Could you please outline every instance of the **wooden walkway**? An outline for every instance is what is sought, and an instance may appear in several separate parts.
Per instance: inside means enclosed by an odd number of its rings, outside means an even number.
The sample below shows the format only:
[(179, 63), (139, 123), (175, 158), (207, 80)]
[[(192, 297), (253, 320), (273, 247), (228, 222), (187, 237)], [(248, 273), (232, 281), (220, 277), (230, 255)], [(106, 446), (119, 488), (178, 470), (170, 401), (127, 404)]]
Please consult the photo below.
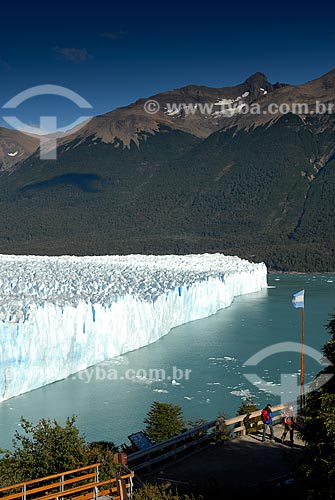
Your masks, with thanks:
[(100, 463), (96, 463), (89, 466), (83, 467), (68, 471), (5, 487), (0, 488), (0, 500), (88, 500), (102, 498), (112, 498), (115, 500), (124, 500), (131, 498), (133, 490), (133, 481), (134, 473), (123, 474), (121, 477), (111, 477), (109, 480), (99, 481), (99, 469)]
[(226, 441), (220, 441), (215, 444), (211, 444), (202, 449), (198, 450), (191, 455), (183, 458), (182, 463), (170, 464), (161, 468), (156, 475), (160, 480), (171, 480), (172, 484), (185, 483), (187, 477), (188, 484), (196, 486), (199, 491), (203, 491), (209, 483), (212, 489), (218, 491), (248, 488), (286, 478), (293, 472), (295, 464), (300, 460), (304, 449), (304, 443), (300, 440), (295, 431), (294, 436), (295, 443), (292, 449), (287, 436), (285, 444), (281, 444), (280, 439), (284, 427), (279, 424), (274, 426), (275, 436), (275, 442), (270, 442), (269, 438), (262, 443), (262, 432), (258, 432)]
[[(262, 442), (262, 430), (259, 426), (262, 422), (257, 420), (260, 415), (260, 409), (248, 415), (243, 415), (224, 420), (222, 418), (208, 422), (143, 450), (132, 453), (128, 456), (128, 473), (102, 481), (99, 480), (99, 463), (73, 470), (6, 487), (0, 488), (0, 500), (82, 500), (114, 498), (120, 500), (132, 497), (134, 473), (135, 470), (138, 482), (168, 482), (179, 487), (183, 485), (194, 493), (202, 494), (204, 498), (217, 498), (220, 493), (248, 491), (254, 486), (255, 492), (260, 485), (282, 483), (292, 475), (296, 464), (302, 459), (305, 445), (294, 431), (294, 446), (290, 447), (289, 436), (283, 445), (280, 440), (284, 427), (280, 424), (274, 425), (275, 439), (272, 443), (267, 435), (267, 441)], [(275, 413), (273, 421), (278, 423), (281, 419), (280, 413), (284, 407), (279, 405), (272, 408)], [(247, 422), (253, 422), (255, 433), (246, 435)]]

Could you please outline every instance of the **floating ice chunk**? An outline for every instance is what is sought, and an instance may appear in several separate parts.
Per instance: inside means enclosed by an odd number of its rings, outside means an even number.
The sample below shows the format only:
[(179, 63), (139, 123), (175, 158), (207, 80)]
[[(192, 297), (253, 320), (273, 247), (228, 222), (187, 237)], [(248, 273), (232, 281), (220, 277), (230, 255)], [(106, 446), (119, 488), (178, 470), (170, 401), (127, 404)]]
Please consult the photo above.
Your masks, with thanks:
[(240, 397), (247, 399), (251, 397), (251, 393), (249, 389), (245, 389), (243, 390), (239, 390), (231, 391), (230, 394)]

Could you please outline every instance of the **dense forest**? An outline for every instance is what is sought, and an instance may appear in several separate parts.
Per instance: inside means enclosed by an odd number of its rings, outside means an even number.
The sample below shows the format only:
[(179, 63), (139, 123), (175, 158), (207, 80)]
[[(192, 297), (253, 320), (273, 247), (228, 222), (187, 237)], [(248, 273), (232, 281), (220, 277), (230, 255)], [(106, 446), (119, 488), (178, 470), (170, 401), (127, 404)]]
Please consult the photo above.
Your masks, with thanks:
[(206, 139), (200, 139), (188, 133), (163, 127), (156, 134), (142, 133), (138, 146), (133, 141), (128, 149), (119, 139), (108, 145), (93, 137), (75, 141), (58, 149), (58, 161), (40, 161), (38, 154), (31, 156), (10, 174), (3, 172), (0, 181), (0, 253), (75, 255), (149, 253), (157, 254), (176, 253), (220, 252), (266, 263), (271, 271), (335, 271), (334, 165), (335, 121), (331, 116), (302, 118), (288, 113), (270, 124), (246, 129), (233, 128), (213, 133)]

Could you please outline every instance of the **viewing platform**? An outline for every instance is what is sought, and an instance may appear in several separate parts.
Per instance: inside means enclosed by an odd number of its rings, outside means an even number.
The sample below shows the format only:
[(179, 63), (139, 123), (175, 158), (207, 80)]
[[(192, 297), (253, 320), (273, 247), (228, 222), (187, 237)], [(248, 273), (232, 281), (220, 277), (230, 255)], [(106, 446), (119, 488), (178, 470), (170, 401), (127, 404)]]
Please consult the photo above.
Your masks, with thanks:
[(211, 489), (220, 491), (224, 489), (233, 490), (243, 487), (247, 488), (270, 484), (280, 483), (289, 479), (301, 457), (304, 449), (304, 442), (298, 437), (298, 433), (294, 431), (294, 446), (290, 447), (289, 436), (286, 436), (286, 441), (282, 445), (280, 440), (283, 430), (283, 426), (279, 424), (274, 426), (275, 441), (271, 442), (269, 437), (262, 443), (262, 431), (258, 431), (254, 434), (250, 434), (229, 440), (216, 442), (196, 451), (182, 460), (182, 467), (180, 462), (162, 467), (158, 475), (160, 481), (169, 481), (176, 484), (185, 482), (197, 486), (201, 489), (210, 483)]
[[(305, 447), (304, 443), (299, 437), (298, 430), (294, 430), (294, 445), (291, 446), (288, 433), (283, 444), (280, 439), (283, 433), (284, 427), (281, 423), (281, 417), (282, 405), (273, 406), (274, 441), (271, 442), (268, 428), (266, 442), (262, 442), (263, 425), (260, 419), (260, 410), (247, 415), (243, 415), (227, 419), (221, 419), (207, 423), (144, 450), (133, 453), (128, 456), (128, 466), (139, 475), (143, 481), (164, 482), (169, 482), (178, 486), (192, 486), (192, 491), (204, 492), (210, 483), (211, 492), (229, 490), (279, 484), (289, 481), (294, 472), (295, 465), (301, 460)], [(253, 426), (247, 430), (247, 421), (252, 419)]]
[[(270, 441), (269, 428), (263, 442), (263, 424), (259, 419), (261, 411), (259, 410), (247, 415), (242, 415), (228, 419), (221, 418), (205, 423), (157, 444), (147, 446), (143, 449), (121, 457), (125, 473), (102, 481), (99, 477), (99, 463), (10, 486), (0, 488), (0, 500), (58, 500), (63, 499), (88, 500), (102, 498), (122, 500), (132, 497), (134, 480), (140, 486), (146, 483), (166, 483), (179, 488), (185, 487), (194, 494), (206, 494), (205, 498), (216, 493), (263, 488), (267, 486), (283, 486), (291, 481), (294, 475), (295, 467), (302, 459), (305, 446), (299, 435), (298, 430), (294, 430), (294, 444), (290, 443), (289, 434), (282, 444), (281, 439), (284, 428), (281, 422), (282, 405), (273, 406), (274, 439)], [(300, 418), (299, 425), (304, 425)]]

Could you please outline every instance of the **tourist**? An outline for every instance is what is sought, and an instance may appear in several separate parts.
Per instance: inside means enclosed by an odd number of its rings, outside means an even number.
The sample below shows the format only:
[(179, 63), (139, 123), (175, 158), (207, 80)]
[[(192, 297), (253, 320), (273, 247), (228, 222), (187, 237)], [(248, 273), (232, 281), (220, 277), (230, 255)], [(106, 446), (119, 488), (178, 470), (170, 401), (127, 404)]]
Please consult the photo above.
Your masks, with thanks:
[(290, 445), (293, 446), (294, 442), (294, 419), (293, 406), (288, 406), (290, 407), (285, 409), (282, 418), (282, 422), (284, 426), (284, 430), (282, 435), (281, 438), (281, 443), (284, 443), (287, 434), (289, 431), (290, 437)]
[(273, 417), (272, 406), (268, 403), (265, 408), (261, 411), (261, 418), (264, 425), (262, 440), (264, 442), (266, 439), (266, 433), (267, 427), (269, 427), (270, 433), (270, 441), (274, 443), (274, 436), (273, 423), (272, 419)]

